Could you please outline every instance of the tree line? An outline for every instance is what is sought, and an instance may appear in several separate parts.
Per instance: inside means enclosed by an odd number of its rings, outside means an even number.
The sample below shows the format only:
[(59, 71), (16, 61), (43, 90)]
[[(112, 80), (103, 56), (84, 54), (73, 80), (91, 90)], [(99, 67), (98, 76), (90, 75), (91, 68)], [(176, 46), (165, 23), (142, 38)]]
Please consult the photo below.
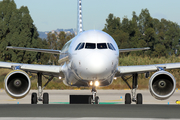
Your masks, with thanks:
[[(0, 2), (0, 61), (8, 61), (21, 63), (54, 64), (58, 64), (59, 55), (53, 55), (46, 53), (40, 53), (25, 51), (20, 51), (16, 50), (6, 49), (6, 46), (26, 47), (33, 48), (37, 48), (50, 49), (61, 50), (64, 44), (69, 40), (75, 36), (74, 34), (66, 34), (65, 32), (55, 33), (57, 32), (51, 33), (51, 32), (47, 34), (47, 39), (43, 39), (39, 38), (39, 35), (31, 17), (28, 8), (23, 6), (20, 8), (18, 10), (14, 1), (15, 0), (4, 0)], [(174, 54), (179, 55), (180, 51), (179, 45), (180, 33), (180, 28), (178, 24), (168, 20), (164, 19), (159, 20), (150, 16), (148, 9), (142, 9), (142, 10), (138, 17), (134, 11), (132, 14), (132, 19), (129, 20), (126, 16), (122, 20), (118, 17), (116, 17), (112, 14), (109, 14), (107, 20), (106, 18), (106, 23), (103, 30), (112, 36), (115, 40), (119, 48), (130, 48), (149, 47), (152, 49), (145, 52), (142, 51), (127, 53), (124, 54), (127, 55), (131, 54), (134, 55), (147, 55), (153, 57), (158, 57), (165, 56), (167, 57)]]
[(37, 29), (33, 23), (33, 21), (29, 13), (29, 11), (27, 7), (22, 6), (21, 8), (17, 9), (16, 5), (14, 1), (15, 0), (2, 0), (4, 1), (0, 1), (0, 61), (8, 61), (21, 63), (25, 63), (52, 64), (57, 64), (58, 56), (46, 54), (47, 53), (41, 53), (25, 51), (6, 49), (6, 45), (7, 46), (26, 47), (33, 48), (56, 49), (61, 49), (64, 44), (70, 39), (75, 36), (70, 34), (65, 34), (65, 32), (61, 32), (61, 33), (57, 35), (57, 33), (48, 33), (47, 38), (48, 39), (43, 39), (39, 38), (39, 35)]
[[(44, 40), (47, 41), (49, 49), (60, 50), (62, 49), (66, 42), (73, 38), (75, 35), (73, 34), (67, 34), (63, 31), (62, 31), (58, 33), (57, 32), (51, 33), (50, 31), (47, 35), (47, 39)], [(52, 64), (58, 64), (59, 56), (60, 55), (53, 55), (51, 54), (49, 58), (49, 63)]]
[(152, 57), (158, 57), (165, 56), (167, 57), (174, 54), (179, 55), (180, 51), (179, 45), (180, 35), (180, 27), (177, 23), (167, 20), (163, 18), (160, 20), (151, 17), (151, 16), (148, 9), (142, 9), (141, 13), (140, 13), (138, 17), (134, 11), (132, 14), (132, 19), (129, 20), (126, 16), (122, 20), (122, 22), (119, 17), (115, 17), (113, 14), (109, 14), (108, 18), (106, 19), (106, 23), (104, 29), (102, 30), (106, 32), (109, 34), (114, 38), (117, 43), (119, 48), (133, 48), (146, 47), (150, 47), (151, 50), (149, 50), (146, 52), (141, 51), (139, 52), (135, 52), (127, 53), (125, 54), (143, 55), (145, 54)]

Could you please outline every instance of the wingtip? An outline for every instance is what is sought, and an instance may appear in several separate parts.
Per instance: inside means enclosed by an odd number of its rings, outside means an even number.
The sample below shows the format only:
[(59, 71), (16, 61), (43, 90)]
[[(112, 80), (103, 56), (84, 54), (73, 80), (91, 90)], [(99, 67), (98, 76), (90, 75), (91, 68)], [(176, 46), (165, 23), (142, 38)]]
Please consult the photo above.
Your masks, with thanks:
[(150, 49), (150, 47), (146, 47), (143, 49), (148, 50)]
[(6, 49), (12, 48), (12, 46), (6, 46)]

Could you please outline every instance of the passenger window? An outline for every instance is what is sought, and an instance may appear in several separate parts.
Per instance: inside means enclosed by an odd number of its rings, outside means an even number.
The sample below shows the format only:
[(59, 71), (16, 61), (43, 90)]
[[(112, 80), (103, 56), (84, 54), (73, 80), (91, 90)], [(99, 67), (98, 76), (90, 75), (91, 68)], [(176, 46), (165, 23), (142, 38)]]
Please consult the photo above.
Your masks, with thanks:
[(114, 50), (112, 46), (108, 43), (107, 42), (109, 49)]
[(78, 49), (81, 44), (82, 43), (79, 43), (76, 48), (75, 50), (79, 50)]
[(110, 45), (114, 48), (112, 49), (116, 50), (112, 44), (110, 42)]
[(85, 48), (88, 49), (95, 49), (96, 48), (95, 43), (86, 43), (86, 44)]
[(84, 48), (84, 44), (86, 43), (82, 43), (79, 47), (78, 50), (83, 49)]

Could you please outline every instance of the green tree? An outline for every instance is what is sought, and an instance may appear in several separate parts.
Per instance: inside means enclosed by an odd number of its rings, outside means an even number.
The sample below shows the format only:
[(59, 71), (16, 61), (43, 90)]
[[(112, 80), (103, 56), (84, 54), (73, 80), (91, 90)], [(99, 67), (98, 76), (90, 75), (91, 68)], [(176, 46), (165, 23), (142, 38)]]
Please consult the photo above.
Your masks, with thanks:
[[(37, 62), (39, 64), (48, 64), (49, 59), (49, 55), (51, 54), (47, 53), (38, 52), (36, 56)], [(37, 48), (48, 49), (49, 49), (49, 46), (47, 40), (45, 39), (38, 38), (37, 41)]]
[(107, 17), (105, 26), (103, 30), (112, 36), (116, 42), (119, 48), (133, 48), (146, 47), (150, 47), (151, 49), (146, 52), (142, 51), (132, 52), (129, 54), (138, 55), (148, 55), (152, 57), (157, 57), (166, 56), (166, 57), (173, 54), (179, 55), (180, 51), (180, 47), (179, 43), (180, 37), (180, 28), (178, 24), (164, 19), (159, 20), (155, 18), (152, 18), (150, 14), (148, 9), (142, 9), (142, 10), (138, 17), (134, 11), (132, 14), (132, 19), (130, 20), (126, 17), (124, 17), (121, 23), (120, 18), (116, 17), (111, 13)]
[(108, 33), (108, 34), (113, 35), (114, 34), (116, 30), (120, 30), (121, 26), (120, 19), (118, 16), (116, 19), (116, 16), (115, 18), (113, 14), (109, 14), (108, 18), (106, 19), (106, 23), (104, 29), (102, 30)]
[(153, 28), (152, 17), (151, 17), (148, 9), (142, 9), (142, 10), (138, 18), (140, 19), (138, 19), (139, 23), (139, 26), (138, 24), (139, 28), (139, 29), (142, 34), (144, 34), (146, 29), (149, 28)]
[(61, 31), (58, 35), (58, 44), (59, 46), (58, 47), (60, 51), (62, 48), (68, 40), (66, 38), (66, 33), (63, 31)]
[[(139, 20), (138, 22), (139, 19), (135, 12), (133, 12), (132, 16), (132, 20), (129, 21), (130, 25), (128, 26), (130, 26), (129, 31), (129, 38), (130, 36), (129, 41), (129, 43), (132, 48), (138, 48), (147, 47), (146, 44), (145, 40), (144, 39), (144, 35), (140, 32), (138, 24)], [(145, 53), (142, 51), (137, 51), (135, 52), (131, 52), (131, 54), (136, 55), (142, 55)]]
[[(62, 49), (66, 42), (73, 38), (75, 35), (73, 34), (67, 34), (63, 31), (62, 31), (58, 34), (57, 32), (51, 33), (50, 31), (47, 35), (47, 41), (49, 48), (49, 49), (60, 50)], [(59, 56), (60, 55), (52, 55), (54, 54), (50, 55), (49, 62), (52, 64), (58, 64)]]
[[(49, 32), (47, 35), (47, 40), (49, 48), (50, 49), (52, 49), (57, 50), (58, 46), (58, 45), (57, 41), (58, 43), (57, 34), (56, 32), (54, 33)], [(53, 64), (58, 64), (58, 58), (57, 60), (58, 56), (57, 55), (51, 54), (49, 58), (49, 63), (55, 65)]]
[(28, 47), (35, 48), (37, 47), (37, 42), (38, 36), (39, 36), (36, 28), (33, 24), (33, 21), (29, 13), (29, 12), (28, 8), (23, 6), (19, 9), (16, 8), (16, 3), (15, 5), (14, 0), (4, 0), (0, 2), (0, 6), (2, 6), (4, 7), (0, 7), (1, 17), (0, 22), (0, 26), (2, 26), (0, 40), (0, 59), (4, 61), (22, 62), (26, 63), (30, 63), (35, 62), (37, 61), (36, 57), (37, 53), (33, 52), (24, 51), (10, 50), (6, 50), (6, 46)]

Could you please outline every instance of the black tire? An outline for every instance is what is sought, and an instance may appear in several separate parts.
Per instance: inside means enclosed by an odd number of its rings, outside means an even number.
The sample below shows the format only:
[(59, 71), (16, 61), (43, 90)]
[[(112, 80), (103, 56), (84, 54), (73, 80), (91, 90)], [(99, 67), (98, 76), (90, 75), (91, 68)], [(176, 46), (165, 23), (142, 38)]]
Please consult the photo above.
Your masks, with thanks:
[(90, 95), (88, 99), (88, 104), (92, 104), (92, 97)]
[(43, 93), (43, 104), (49, 104), (49, 94), (47, 93)]
[(37, 93), (32, 93), (31, 98), (31, 104), (37, 104)]
[(99, 104), (99, 97), (97, 95), (95, 98), (95, 104)]
[(143, 98), (141, 93), (138, 93), (136, 97), (136, 104), (142, 104), (143, 102)]
[(126, 93), (125, 96), (125, 104), (131, 104), (131, 97), (130, 93)]

